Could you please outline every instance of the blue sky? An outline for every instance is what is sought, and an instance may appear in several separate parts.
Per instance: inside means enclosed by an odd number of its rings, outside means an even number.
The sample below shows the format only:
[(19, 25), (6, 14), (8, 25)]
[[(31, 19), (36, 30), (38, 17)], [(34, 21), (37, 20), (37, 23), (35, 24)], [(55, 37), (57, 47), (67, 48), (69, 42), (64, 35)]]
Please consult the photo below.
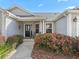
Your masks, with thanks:
[(0, 0), (0, 7), (4, 8), (8, 8), (14, 5), (18, 5), (24, 8), (34, 12), (39, 12), (37, 11), (42, 12), (60, 12), (65, 10), (63, 9), (69, 8), (73, 8), (75, 6), (79, 6), (79, 0)]

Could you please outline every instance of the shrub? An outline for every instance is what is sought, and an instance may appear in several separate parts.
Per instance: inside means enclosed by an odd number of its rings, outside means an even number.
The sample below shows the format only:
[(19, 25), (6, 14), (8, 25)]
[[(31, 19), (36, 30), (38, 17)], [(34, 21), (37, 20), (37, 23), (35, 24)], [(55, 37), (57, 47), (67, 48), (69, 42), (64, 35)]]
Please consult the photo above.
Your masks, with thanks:
[(3, 39), (5, 39), (4, 36), (0, 36), (0, 42), (4, 42), (4, 44), (0, 46), (0, 59), (2, 59), (10, 52), (14, 49), (20, 44), (23, 42), (23, 37), (20, 35), (13, 35), (15, 36), (8, 37), (7, 41), (6, 39), (6, 43), (5, 40)]
[(5, 36), (0, 35), (0, 45), (4, 44), (6, 40), (5, 41)]
[(45, 48), (49, 48), (49, 42), (51, 38), (51, 35), (49, 34), (44, 34), (46, 35), (42, 34), (43, 35), (39, 34), (37, 36), (36, 34), (35, 40), (35, 44), (40, 47)]
[(41, 44), (43, 37), (42, 39), (42, 34), (37, 34), (35, 37), (35, 44)]
[(18, 38), (18, 44), (19, 44), (23, 43), (23, 36), (19, 35), (14, 36)]
[(8, 37), (8, 40), (7, 38), (6, 44), (12, 45), (13, 44), (16, 42), (17, 42), (15, 38), (16, 37)]
[(73, 54), (77, 52), (78, 52), (79, 48), (78, 47), (78, 41), (79, 43), (78, 38), (76, 38), (64, 35), (60, 34), (52, 33), (53, 34), (47, 33), (44, 34), (40, 35), (36, 35), (35, 40), (36, 45), (39, 45), (37, 46), (43, 48), (47, 49), (51, 49), (53, 52), (67, 54), (72, 54), (73, 52)]
[(11, 45), (16, 44), (16, 47), (22, 43), (23, 41), (23, 37), (20, 35), (13, 35), (15, 36), (8, 37), (7, 42), (6, 40), (6, 44), (7, 44)]

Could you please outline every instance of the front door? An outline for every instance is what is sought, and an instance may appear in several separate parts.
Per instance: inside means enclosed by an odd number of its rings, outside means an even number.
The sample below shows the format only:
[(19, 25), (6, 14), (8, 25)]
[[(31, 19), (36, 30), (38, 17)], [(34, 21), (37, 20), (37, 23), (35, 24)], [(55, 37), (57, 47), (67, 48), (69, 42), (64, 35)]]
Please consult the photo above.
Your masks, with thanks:
[(31, 25), (26, 24), (25, 27), (25, 37), (31, 37)]

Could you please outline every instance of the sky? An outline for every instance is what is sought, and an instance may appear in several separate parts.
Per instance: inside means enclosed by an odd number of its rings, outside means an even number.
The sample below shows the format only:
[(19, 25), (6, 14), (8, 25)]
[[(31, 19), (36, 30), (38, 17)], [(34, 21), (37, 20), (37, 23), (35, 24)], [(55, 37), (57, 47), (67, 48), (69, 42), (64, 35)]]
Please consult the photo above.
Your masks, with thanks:
[(62, 12), (66, 9), (73, 8), (76, 6), (79, 6), (79, 0), (0, 0), (0, 7), (6, 9), (10, 8), (10, 7), (18, 5), (19, 6), (20, 6), (25, 9), (33, 12)]

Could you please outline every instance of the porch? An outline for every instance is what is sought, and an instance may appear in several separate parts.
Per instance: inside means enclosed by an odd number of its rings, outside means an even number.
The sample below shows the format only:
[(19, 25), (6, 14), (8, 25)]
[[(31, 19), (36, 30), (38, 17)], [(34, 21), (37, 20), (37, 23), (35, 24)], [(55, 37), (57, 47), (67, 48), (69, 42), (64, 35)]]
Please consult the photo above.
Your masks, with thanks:
[(46, 32), (45, 29), (45, 21), (43, 20), (41, 21), (18, 21), (19, 33), (20, 34), (24, 36), (25, 37), (34, 37), (36, 33), (41, 33), (42, 34)]
[(54, 23), (52, 22), (46, 22), (45, 20), (42, 20), (38, 21), (18, 21), (19, 27), (18, 25), (19, 29), (19, 34), (23, 35), (25, 37), (34, 37), (35, 35), (35, 34), (39, 33), (43, 34), (47, 32), (52, 33), (54, 32)]
[[(46, 33), (47, 32), (53, 33), (55, 30), (54, 22), (53, 21), (46, 21), (48, 18), (45, 17), (35, 16), (35, 15), (32, 15), (32, 16), (15, 16), (16, 15), (10, 14), (9, 16), (10, 16), (11, 18), (15, 20), (12, 20), (12, 22), (14, 22), (12, 26), (8, 26), (9, 28), (8, 29), (12, 27), (13, 28), (12, 30), (8, 30), (12, 32), (13, 29), (14, 29), (15, 32), (12, 35), (15, 35), (18, 34), (24, 36), (24, 37), (32, 37), (35, 36), (36, 33), (41, 33), (42, 34)], [(12, 24), (11, 22), (9, 25)], [(14, 23), (15, 23), (15, 26), (14, 26)], [(11, 35), (11, 34), (8, 34), (8, 35)], [(14, 28), (13, 27), (14, 27)]]

